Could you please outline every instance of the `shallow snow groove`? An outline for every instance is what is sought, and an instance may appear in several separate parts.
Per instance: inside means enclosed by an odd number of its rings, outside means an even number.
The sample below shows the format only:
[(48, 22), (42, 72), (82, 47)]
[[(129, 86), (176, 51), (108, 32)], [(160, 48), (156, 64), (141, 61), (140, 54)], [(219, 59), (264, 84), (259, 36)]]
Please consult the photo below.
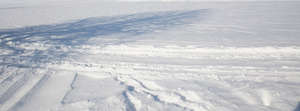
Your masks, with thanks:
[(24, 106), (22, 105), (29, 102), (27, 101), (30, 101), (29, 97), (30, 99), (38, 89), (43, 86), (45, 82), (49, 79), (50, 76), (48, 75), (42, 75), (41, 79), (40, 77), (37, 83), (34, 83), (34, 85), (30, 90), (30, 91), (25, 94), (17, 103), (13, 105), (14, 106), (10, 108), (11, 111), (19, 109), (17, 108)]
[(4, 103), (1, 103), (1, 110), (5, 111), (12, 110), (14, 110), (10, 108), (12, 108), (20, 102), (22, 102), (22, 98), (24, 98), (27, 94), (31, 93), (31, 91), (45, 76), (41, 75), (25, 75), (25, 77), (22, 77), (19, 83), (19, 81), (16, 82), (17, 87), (16, 85), (15, 87), (15, 83), (12, 87), (14, 88), (11, 90), (7, 90), (8, 93), (1, 96), (7, 97), (7, 100), (3, 99), (4, 101)]
[(74, 76), (74, 77), (70, 85), (70, 88), (68, 92), (66, 93), (61, 101), (62, 105), (63, 104), (67, 103), (65, 102), (66, 100), (65, 99), (69, 94), (75, 87), (74, 88), (74, 83), (75, 83), (78, 77), (78, 73), (77, 72)]

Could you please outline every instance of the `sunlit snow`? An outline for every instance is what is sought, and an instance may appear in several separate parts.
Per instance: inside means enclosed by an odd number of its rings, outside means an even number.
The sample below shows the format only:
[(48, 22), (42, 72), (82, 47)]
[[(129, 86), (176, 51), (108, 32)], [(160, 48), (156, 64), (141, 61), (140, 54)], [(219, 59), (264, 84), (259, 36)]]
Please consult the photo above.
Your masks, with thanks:
[(0, 5), (0, 111), (300, 111), (300, 104), (300, 9), (300, 2), (293, 1), (287, 2), (116, 2), (82, 1), (70, 2), (65, 0), (60, 2), (55, 0), (44, 2), (35, 2), (33, 0), (23, 1), (3, 1)]

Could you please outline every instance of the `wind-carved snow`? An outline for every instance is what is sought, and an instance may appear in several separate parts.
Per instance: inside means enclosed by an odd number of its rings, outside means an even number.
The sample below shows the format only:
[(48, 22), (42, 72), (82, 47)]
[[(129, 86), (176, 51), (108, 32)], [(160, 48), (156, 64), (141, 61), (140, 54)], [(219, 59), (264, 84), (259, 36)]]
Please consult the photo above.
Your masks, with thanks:
[[(45, 25), (3, 30), (0, 31), (1, 54), (0, 59), (0, 104), (1, 111), (29, 111), (33, 110), (42, 111), (46, 110), (55, 111), (161, 111), (169, 110), (174, 111), (186, 110), (191, 111), (214, 111), (218, 110), (229, 111), (258, 111), (273, 110), (278, 111), (293, 110), (299, 101), (300, 69), (300, 46), (288, 42), (299, 39), (292, 37), (281, 43), (275, 37), (273, 43), (264, 44), (260, 41), (271, 41), (272, 37), (255, 37), (259, 32), (251, 25), (247, 28), (242, 26), (214, 23), (220, 13), (209, 9), (194, 10), (153, 12), (97, 18), (91, 18), (60, 24)], [(291, 30), (286, 30), (283, 26), (281, 30), (283, 34), (299, 33)], [(233, 34), (234, 38), (220, 32), (224, 31)], [(244, 39), (234, 36), (234, 34), (245, 36)], [(204, 32), (212, 36), (203, 36)], [(277, 29), (265, 29), (269, 30), (279, 30)], [(295, 24), (296, 29), (299, 25)]]

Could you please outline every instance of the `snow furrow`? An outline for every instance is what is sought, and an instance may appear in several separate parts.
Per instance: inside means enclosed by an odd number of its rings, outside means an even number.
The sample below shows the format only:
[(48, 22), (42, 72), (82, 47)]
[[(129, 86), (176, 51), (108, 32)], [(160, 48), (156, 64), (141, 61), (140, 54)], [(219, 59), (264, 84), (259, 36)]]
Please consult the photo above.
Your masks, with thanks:
[(70, 88), (68, 92), (66, 93), (61, 101), (62, 104), (65, 104), (65, 99), (74, 88), (74, 84), (76, 81), (78, 76), (77, 72), (74, 76), (74, 77), (70, 85)]
[(48, 78), (49, 80), (50, 75), (46, 74), (42, 76), (39, 81), (35, 84), (34, 85), (30, 90), (31, 91), (29, 91), (13, 106), (8, 110), (12, 111), (16, 111), (18, 108), (23, 107), (23, 106), (27, 101), (27, 103), (30, 102), (31, 95), (32, 97), (40, 87), (42, 87), (47, 80)]
[[(34, 88), (35, 85), (42, 79), (44, 75), (34, 75), (36, 76), (26, 77), (26, 76), (21, 79), (21, 83), (19, 83), (17, 84), (18, 88), (16, 89), (14, 89), (10, 90), (14, 92), (12, 92), (7, 93), (11, 96), (5, 95), (9, 97), (10, 97), (10, 98), (4, 101), (3, 102), (3, 103), (0, 108), (1, 111), (7, 111), (20, 101), (26, 94), (30, 92), (32, 88)], [(9, 89), (8, 91), (10, 91)]]

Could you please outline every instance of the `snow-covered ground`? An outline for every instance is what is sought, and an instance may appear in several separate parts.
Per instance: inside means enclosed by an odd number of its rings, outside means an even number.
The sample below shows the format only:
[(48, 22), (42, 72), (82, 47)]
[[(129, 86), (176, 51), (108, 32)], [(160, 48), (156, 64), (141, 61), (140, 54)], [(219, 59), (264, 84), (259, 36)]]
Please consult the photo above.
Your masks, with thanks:
[(97, 2), (93, 1), (61, 2), (54, 1), (45, 3), (6, 3), (0, 4), (0, 111), (152, 111), (272, 111), (300, 111), (300, 105), (300, 2), (174, 2), (170, 3), (154, 2)]

